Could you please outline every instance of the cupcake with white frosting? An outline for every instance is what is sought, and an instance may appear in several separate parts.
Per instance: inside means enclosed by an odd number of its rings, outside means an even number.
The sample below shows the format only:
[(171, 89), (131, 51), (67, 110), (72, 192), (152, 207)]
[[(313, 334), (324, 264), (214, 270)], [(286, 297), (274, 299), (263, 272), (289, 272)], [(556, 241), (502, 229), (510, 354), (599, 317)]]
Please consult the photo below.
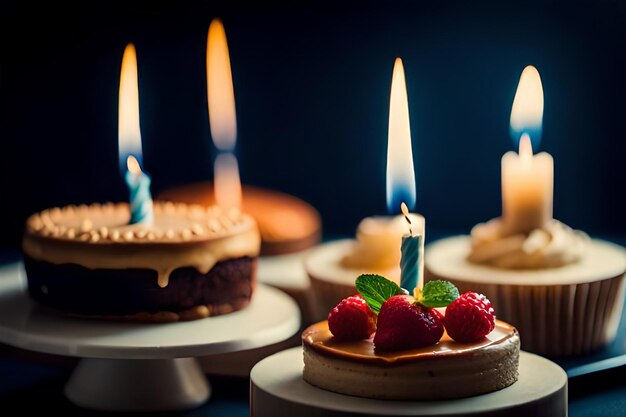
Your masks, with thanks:
[(425, 253), (426, 280), (445, 279), (454, 282), (461, 292), (471, 289), (490, 294), (490, 299), (498, 312), (498, 318), (509, 322), (519, 329), (524, 350), (554, 357), (585, 354), (605, 346), (615, 338), (623, 306), (624, 292), (624, 274), (626, 270), (626, 251), (620, 246), (604, 241), (590, 238), (582, 232), (573, 230), (554, 219), (544, 227), (525, 234), (506, 236), (498, 235), (498, 219), (474, 227), (471, 236), (457, 236), (438, 241), (427, 246)]
[(520, 332), (523, 349), (554, 357), (585, 354), (608, 344), (615, 338), (623, 306), (626, 251), (620, 246), (590, 237), (584, 233), (573, 229), (553, 218), (553, 197), (554, 181), (552, 156), (545, 152), (533, 155), (532, 142), (540, 137), (543, 111), (543, 92), (539, 74), (534, 67), (530, 66), (523, 70), (511, 113), (511, 131), (515, 139), (519, 138), (519, 153), (507, 152), (502, 158), (502, 217), (474, 226), (470, 236), (459, 236), (435, 242), (427, 247), (425, 257), (426, 279), (446, 279), (455, 283), (462, 292), (469, 288), (488, 294), (500, 318), (516, 326)]

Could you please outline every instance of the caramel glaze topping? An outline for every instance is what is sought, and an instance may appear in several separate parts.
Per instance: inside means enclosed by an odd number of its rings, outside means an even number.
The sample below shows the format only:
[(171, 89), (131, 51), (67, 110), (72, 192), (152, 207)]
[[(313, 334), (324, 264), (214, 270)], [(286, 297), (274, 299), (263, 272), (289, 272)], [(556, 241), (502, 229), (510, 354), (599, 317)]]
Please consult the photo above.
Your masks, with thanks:
[(193, 267), (205, 275), (218, 261), (246, 256), (257, 257), (260, 249), (260, 237), (256, 223), (250, 216), (235, 210), (224, 211), (218, 207), (206, 207), (167, 202), (154, 202), (154, 224), (129, 224), (130, 210), (127, 203), (98, 204), (52, 208), (33, 215), (28, 219), (22, 245), (25, 253), (35, 259), (56, 264), (77, 264), (92, 269), (126, 269), (130, 268), (151, 269), (157, 271), (159, 288), (167, 287), (171, 272), (180, 267)]
[(236, 209), (224, 210), (217, 206), (205, 207), (180, 203), (154, 201), (155, 224), (128, 224), (130, 217), (130, 211), (127, 203), (112, 203), (58, 207), (48, 209), (30, 216), (26, 223), (26, 233), (34, 237), (45, 238), (66, 241), (77, 241), (95, 244), (126, 243), (166, 243), (200, 241), (214, 239), (230, 235), (255, 227), (250, 217)]
[(408, 350), (389, 352), (376, 352), (372, 338), (358, 341), (342, 342), (335, 339), (329, 329), (327, 321), (322, 321), (309, 326), (302, 334), (302, 342), (322, 354), (334, 357), (361, 362), (384, 365), (398, 364), (407, 362), (463, 355), (470, 355), (474, 352), (492, 345), (503, 343), (517, 335), (517, 330), (510, 324), (497, 320), (495, 329), (482, 340), (474, 343), (460, 343), (453, 341), (445, 332), (439, 343), (429, 346)]

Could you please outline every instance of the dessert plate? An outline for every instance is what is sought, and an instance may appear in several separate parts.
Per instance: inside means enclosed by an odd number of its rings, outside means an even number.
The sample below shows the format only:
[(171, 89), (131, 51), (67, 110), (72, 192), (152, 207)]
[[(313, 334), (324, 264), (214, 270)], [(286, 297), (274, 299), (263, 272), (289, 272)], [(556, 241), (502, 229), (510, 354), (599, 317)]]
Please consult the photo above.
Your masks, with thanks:
[(192, 408), (209, 399), (210, 389), (195, 357), (257, 348), (283, 341), (296, 333), (300, 325), (299, 308), (291, 298), (279, 290), (259, 284), (251, 303), (244, 309), (225, 315), (185, 322), (155, 324), (102, 321), (68, 317), (41, 307), (30, 299), (25, 288), (25, 275), (21, 262), (0, 267), (0, 342), (21, 348), (40, 352), (84, 358), (79, 363), (65, 388), (66, 395), (74, 404), (93, 409), (126, 411), (171, 410)]
[(481, 415), (515, 417), (520, 416), (540, 416), (561, 417), (567, 415), (567, 377), (563, 369), (554, 363), (542, 357), (521, 351), (519, 370), (519, 380), (507, 388), (487, 394), (454, 400), (430, 401), (393, 401), (369, 399), (344, 395), (320, 389), (305, 382), (302, 377), (303, 360), (301, 347), (296, 347), (273, 355), (262, 360), (251, 371), (251, 395), (250, 399), (251, 415), (258, 417), (285, 415), (294, 415), (311, 417), (324, 416), (340, 417), (355, 416), (451, 416)]

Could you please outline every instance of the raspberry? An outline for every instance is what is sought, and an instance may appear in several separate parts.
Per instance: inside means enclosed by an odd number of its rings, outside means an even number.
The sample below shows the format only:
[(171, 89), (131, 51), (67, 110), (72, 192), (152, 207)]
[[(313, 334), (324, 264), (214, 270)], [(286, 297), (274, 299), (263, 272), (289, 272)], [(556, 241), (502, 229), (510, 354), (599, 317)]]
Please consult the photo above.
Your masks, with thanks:
[(377, 330), (374, 339), (375, 349), (382, 351), (391, 351), (408, 349), (436, 344), (442, 336), (444, 331), (441, 314), (436, 310), (420, 305), (415, 305), (413, 297), (402, 295), (397, 295), (390, 298), (383, 303), (378, 316)]
[(349, 341), (365, 339), (369, 338), (376, 330), (376, 315), (369, 307), (364, 299), (359, 294), (344, 299), (328, 313), (328, 323), (330, 331), (337, 340), (344, 341)]
[(472, 292), (466, 292), (450, 304), (446, 310), (444, 320), (444, 325), (449, 336), (457, 342), (473, 342), (481, 340), (495, 328), (495, 313), (490, 301), (483, 295)]

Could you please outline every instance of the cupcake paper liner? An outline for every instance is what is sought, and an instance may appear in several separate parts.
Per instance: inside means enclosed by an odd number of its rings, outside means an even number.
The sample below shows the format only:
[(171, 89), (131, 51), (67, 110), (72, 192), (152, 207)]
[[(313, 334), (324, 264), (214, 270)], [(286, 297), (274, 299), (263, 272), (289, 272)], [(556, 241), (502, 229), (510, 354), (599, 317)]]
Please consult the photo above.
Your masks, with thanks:
[(522, 349), (549, 357), (559, 357), (583, 355), (604, 347), (615, 339), (624, 305), (626, 254), (623, 248), (600, 240), (591, 240), (584, 260), (560, 268), (536, 270), (506, 270), (470, 263), (466, 259), (470, 243), (469, 237), (459, 236), (435, 242), (426, 249), (426, 280), (442, 279), (450, 281), (456, 285), (460, 292), (472, 291), (484, 294), (492, 302), (497, 318), (516, 326), (520, 333)]
[[(458, 287), (460, 292), (472, 291), (487, 294), (496, 312), (497, 318), (508, 322), (516, 327), (520, 333), (522, 348), (524, 350), (551, 357), (581, 355), (589, 353), (607, 344), (615, 338), (623, 307), (624, 287), (623, 276), (583, 284), (544, 286), (528, 286), (466, 282), (456, 279), (450, 280)], [(427, 280), (443, 278), (427, 274)]]

